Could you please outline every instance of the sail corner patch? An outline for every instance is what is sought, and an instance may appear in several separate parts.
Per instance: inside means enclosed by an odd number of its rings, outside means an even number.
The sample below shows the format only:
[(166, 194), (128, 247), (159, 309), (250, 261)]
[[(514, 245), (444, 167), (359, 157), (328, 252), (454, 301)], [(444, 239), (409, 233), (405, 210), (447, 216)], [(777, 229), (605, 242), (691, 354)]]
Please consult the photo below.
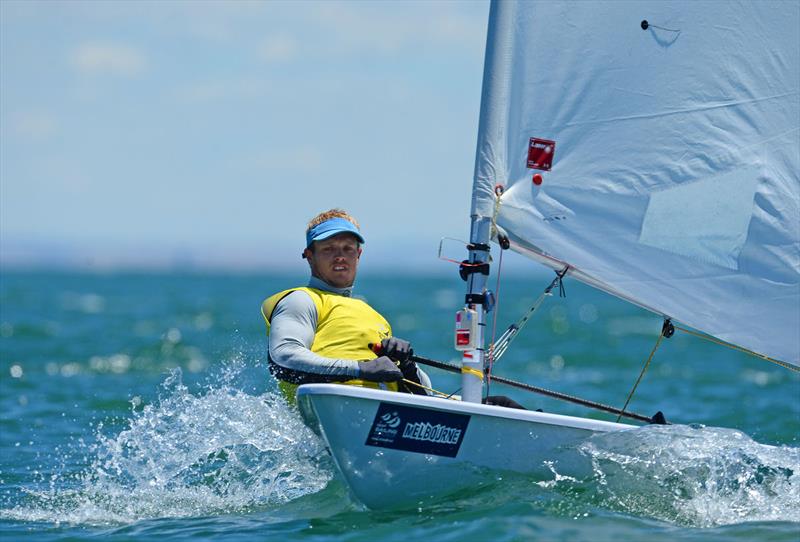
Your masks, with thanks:
[(367, 437), (366, 445), (448, 457), (456, 457), (469, 424), (470, 416), (456, 413), (432, 410), (381, 402)]
[(546, 139), (536, 138), (530, 138), (527, 159), (527, 168), (532, 169), (537, 169), (547, 171), (551, 170), (555, 147), (555, 141)]

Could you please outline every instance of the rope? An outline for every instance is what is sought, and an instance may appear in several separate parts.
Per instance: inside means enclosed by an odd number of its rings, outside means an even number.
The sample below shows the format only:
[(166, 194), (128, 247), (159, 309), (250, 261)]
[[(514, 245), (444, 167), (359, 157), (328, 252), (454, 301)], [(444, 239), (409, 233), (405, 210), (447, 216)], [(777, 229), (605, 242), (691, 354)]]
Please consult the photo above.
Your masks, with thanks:
[(505, 352), (517, 334), (526, 324), (535, 311), (536, 311), (555, 286), (560, 284), (559, 289), (561, 293), (563, 286), (563, 278), (569, 270), (570, 266), (565, 266), (564, 270), (556, 272), (556, 278), (547, 286), (527, 312), (519, 321), (509, 326), (499, 338), (494, 346), (493, 357), (493, 361), (498, 361)]
[(625, 411), (637, 388), (648, 368), (661, 342), (665, 335), (664, 331), (670, 321), (667, 318), (662, 329), (662, 333), (660, 333), (656, 342), (639, 375), (633, 387), (628, 395), (626, 400), (616, 421), (618, 422)]
[(745, 353), (764, 360), (775, 364), (795, 372), (800, 372), (800, 368), (779, 360), (770, 357), (716, 338), (712, 336), (684, 328), (676, 325), (675, 328), (686, 333), (717, 344), (723, 346)]
[(650, 23), (646, 20), (644, 20), (639, 24), (643, 30), (647, 30), (649, 28), (655, 28), (670, 32), (676, 33), (680, 33), (682, 31), (679, 29), (672, 29), (664, 27)]
[[(487, 374), (487, 382), (486, 393), (488, 396), (491, 383), (491, 375), (494, 359), (494, 352), (497, 318), (499, 310), (500, 290), (500, 281), (502, 268), (503, 254), (504, 250), (501, 248), (499, 260), (495, 292), (495, 301), (491, 339), (488, 352), (489, 366)], [(494, 186), (495, 202), (491, 219), (490, 238), (494, 238), (498, 237), (497, 222), (501, 204), (501, 198), (505, 189), (503, 185), (499, 183)]]
[[(652, 423), (654, 418), (630, 412), (625, 412), (611, 406), (539, 387), (498, 376), (494, 376), (493, 380), (499, 383), (524, 390), (595, 409), (615, 414), (647, 423)], [(410, 359), (417, 363), (441, 369), (447, 371), (457, 373), (461, 373), (461, 366), (434, 360), (417, 356), (411, 356)]]
[(496, 225), (501, 203), (501, 197), (504, 192), (504, 186), (499, 183), (494, 186), (495, 203), (491, 220), (490, 238), (496, 237), (497, 233), (497, 227)]
[(484, 377), (484, 373), (476, 369), (470, 368), (471, 367), (462, 366), (461, 369), (461, 373), (471, 374), (472, 375), (480, 379), (482, 381)]
[(440, 397), (447, 398), (451, 398), (452, 394), (447, 394), (430, 387), (428, 387), (420, 383), (415, 382), (404, 378), (401, 381), (407, 385), (412, 385), (431, 392), (436, 395)]
[(486, 394), (488, 397), (491, 384), (491, 377), (494, 359), (494, 350), (496, 334), (496, 327), (500, 301), (500, 281), (502, 270), (503, 255), (504, 251), (501, 249), (499, 258), (495, 292), (496, 297), (495, 302), (492, 326), (491, 340), (488, 351), (489, 365), (487, 375), (487, 383)]

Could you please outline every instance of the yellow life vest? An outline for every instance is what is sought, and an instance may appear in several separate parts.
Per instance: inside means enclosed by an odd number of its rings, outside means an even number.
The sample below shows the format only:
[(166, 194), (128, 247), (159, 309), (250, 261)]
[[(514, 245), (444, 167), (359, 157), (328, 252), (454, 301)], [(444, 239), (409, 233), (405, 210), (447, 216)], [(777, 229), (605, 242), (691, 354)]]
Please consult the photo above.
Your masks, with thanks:
[[(267, 298), (262, 304), (261, 311), (266, 323), (268, 334), (273, 311), (279, 302), (290, 293), (299, 290), (306, 292), (314, 302), (317, 312), (317, 326), (311, 351), (323, 357), (367, 361), (378, 357), (369, 347), (370, 344), (379, 344), (381, 340), (392, 336), (391, 327), (384, 317), (363, 301), (353, 298), (314, 288), (299, 287), (282, 291)], [(398, 391), (397, 382), (379, 383), (357, 379), (353, 379), (342, 383), (350, 385)], [(293, 400), (297, 385), (280, 380), (279, 385), (288, 399)]]

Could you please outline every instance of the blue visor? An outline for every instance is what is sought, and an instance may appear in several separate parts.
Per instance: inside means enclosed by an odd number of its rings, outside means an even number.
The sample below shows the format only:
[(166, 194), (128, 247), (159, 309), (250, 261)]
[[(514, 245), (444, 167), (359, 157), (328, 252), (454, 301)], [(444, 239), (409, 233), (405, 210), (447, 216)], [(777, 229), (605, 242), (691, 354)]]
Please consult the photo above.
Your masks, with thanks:
[(364, 238), (354, 224), (344, 218), (336, 217), (327, 220), (315, 226), (306, 232), (306, 247), (310, 247), (313, 242), (324, 240), (341, 233), (349, 233), (355, 236), (361, 244), (365, 243)]

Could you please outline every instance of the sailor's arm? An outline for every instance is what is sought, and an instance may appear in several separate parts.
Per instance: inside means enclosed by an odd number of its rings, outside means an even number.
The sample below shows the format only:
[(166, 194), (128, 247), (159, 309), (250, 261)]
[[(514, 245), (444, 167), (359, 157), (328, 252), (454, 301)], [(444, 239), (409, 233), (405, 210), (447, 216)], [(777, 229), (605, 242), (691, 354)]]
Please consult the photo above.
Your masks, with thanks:
[(316, 307), (310, 296), (304, 291), (294, 291), (282, 299), (275, 308), (270, 320), (269, 355), (273, 362), (286, 369), (330, 377), (333, 380), (348, 380), (359, 376), (358, 361), (354, 360), (327, 358), (316, 354), (310, 350), (315, 336), (318, 318)]

